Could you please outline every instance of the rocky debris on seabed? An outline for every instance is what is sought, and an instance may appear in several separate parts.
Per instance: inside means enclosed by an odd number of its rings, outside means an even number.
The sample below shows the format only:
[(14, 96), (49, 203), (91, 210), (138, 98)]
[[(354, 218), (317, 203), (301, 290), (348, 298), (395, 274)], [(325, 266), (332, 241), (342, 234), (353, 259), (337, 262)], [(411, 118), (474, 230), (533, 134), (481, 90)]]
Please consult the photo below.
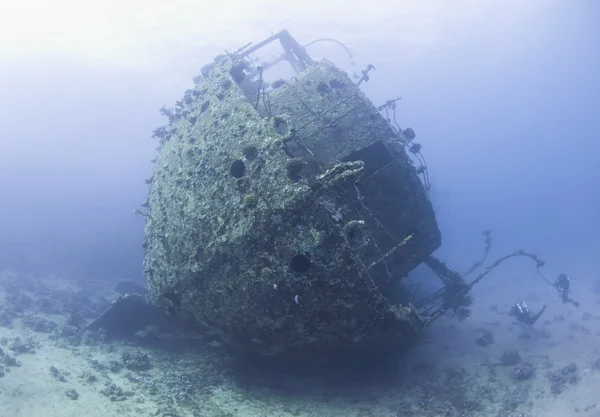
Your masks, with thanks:
[(126, 391), (121, 388), (114, 383), (107, 382), (105, 388), (100, 391), (101, 394), (109, 398), (112, 402), (119, 401), (124, 401), (128, 398), (134, 396), (134, 391)]
[(519, 350), (513, 349), (512, 350), (508, 350), (504, 351), (499, 360), (498, 365), (505, 366), (512, 366), (517, 365), (521, 362), (521, 358), (518, 351)]
[(550, 389), (551, 392), (556, 395), (564, 391), (568, 384), (576, 384), (580, 379), (578, 368), (574, 362), (570, 364), (553, 372), (548, 372), (547, 377), (551, 384)]
[(87, 384), (91, 384), (95, 383), (98, 379), (96, 375), (88, 371), (83, 371), (78, 377), (83, 383)]
[(142, 371), (151, 369), (152, 367), (149, 356), (146, 354), (139, 351), (132, 352), (127, 351), (122, 354), (122, 360), (125, 367), (130, 370), (137, 371)]
[(53, 321), (47, 318), (40, 315), (28, 313), (24, 315), (22, 322), (25, 327), (30, 329), (35, 332), (44, 333), (50, 333), (57, 329), (57, 324)]
[(85, 317), (78, 311), (71, 311), (65, 323), (65, 326), (73, 326), (77, 328), (81, 328), (85, 327), (87, 321)]
[[(166, 353), (162, 356), (149, 356), (143, 352), (127, 351), (121, 356), (122, 360), (117, 362), (126, 369), (126, 364), (137, 369), (120, 375), (125, 379), (120, 379), (118, 384), (112, 381), (109, 372), (109, 366), (107, 362), (95, 360), (89, 363), (100, 373), (99, 377), (108, 379), (104, 387), (100, 392), (112, 401), (124, 401), (135, 394), (137, 402), (151, 398), (153, 402), (161, 405), (161, 413), (175, 413), (172, 415), (188, 415), (180, 413), (182, 409), (194, 410), (200, 415), (214, 415), (212, 414), (203, 414), (207, 409), (210, 396), (214, 389), (223, 385), (226, 381), (224, 374), (232, 370), (228, 363), (223, 361), (224, 357), (205, 355), (186, 355), (182, 356)], [(149, 364), (152, 365), (152, 371), (147, 371)], [(180, 410), (179, 413), (173, 410)]]
[[(92, 288), (80, 289), (64, 286), (57, 288), (55, 278), (51, 278), (50, 282), (39, 277), (4, 273), (1, 278), (4, 288), (5, 296), (2, 309), (0, 313), (0, 324), (18, 317), (22, 317), (25, 313), (42, 315), (69, 315), (74, 312), (87, 319), (91, 319), (99, 315), (110, 303), (109, 298), (103, 293)], [(4, 315), (5, 320), (1, 319)]]
[(65, 392), (66, 396), (72, 400), (77, 400), (79, 397), (79, 395), (75, 389), (70, 389), (66, 391)]
[(117, 373), (121, 371), (122, 370), (124, 366), (122, 362), (115, 360), (109, 360), (106, 364), (109, 371), (113, 373)]
[(62, 338), (69, 346), (77, 346), (83, 344), (89, 346), (93, 346), (106, 341), (107, 339), (107, 334), (104, 329), (94, 330), (96, 331), (82, 329), (72, 325), (66, 325), (58, 332), (56, 332), (53, 338)]
[(419, 363), (411, 373), (411, 377), (403, 383), (402, 389), (405, 393), (405, 398), (415, 398), (416, 400), (405, 400), (395, 411), (397, 417), (433, 417), (442, 416), (455, 417), (489, 415), (500, 417), (519, 416), (516, 410), (526, 407), (529, 391), (521, 388), (509, 391), (509, 386), (493, 383), (483, 383), (476, 373), (471, 374), (464, 368), (459, 366), (449, 367), (444, 370), (436, 369), (435, 365)]
[(517, 386), (519, 387), (514, 388), (511, 392), (507, 394), (503, 400), (502, 412), (507, 413), (511, 413), (515, 412), (520, 408), (526, 405), (527, 399), (528, 401), (530, 391), (529, 387)]
[[(458, 398), (468, 396), (474, 404), (467, 406), (461, 406), (461, 401), (455, 403), (449, 411), (435, 411), (435, 408), (427, 407), (413, 411), (414, 414), (398, 414), (403, 417), (407, 415), (434, 417), (442, 416), (475, 416), (514, 417), (522, 416), (531, 417), (528, 413), (533, 405), (530, 400), (531, 394), (531, 385), (525, 384), (516, 386), (512, 383), (508, 384), (500, 383), (497, 377), (493, 375), (484, 379), (478, 371), (467, 371), (461, 367), (455, 367), (446, 369), (445, 378), (441, 378), (439, 371), (432, 370), (425, 380), (414, 381), (413, 386), (418, 387), (425, 386), (439, 401), (443, 400), (443, 395), (436, 391), (444, 391)], [(514, 351), (508, 351), (507, 355), (514, 361)], [(412, 390), (408, 389), (406, 396), (413, 396)]]
[(6, 367), (11, 367), (20, 366), (20, 364), (16, 359), (15, 357), (11, 356), (7, 353), (6, 354), (2, 348), (0, 348), (0, 364), (4, 365)]
[(30, 337), (24, 340), (19, 337), (12, 338), (4, 338), (0, 339), (0, 345), (8, 345), (8, 349), (12, 351), (16, 355), (28, 353), (30, 354), (34, 354), (37, 343), (34, 339)]
[(513, 379), (518, 381), (522, 381), (527, 380), (533, 377), (535, 373), (535, 366), (529, 362), (525, 362), (514, 368), (512, 374)]
[(64, 373), (60, 371), (54, 366), (50, 366), (50, 374), (56, 379), (61, 382), (66, 382), (67, 380), (66, 375), (67, 377), (68, 373)]
[(109, 371), (112, 373), (117, 373), (123, 369), (123, 363), (119, 361), (112, 359), (107, 360), (109, 361), (102, 362), (92, 358), (89, 362), (92, 368), (98, 371)]

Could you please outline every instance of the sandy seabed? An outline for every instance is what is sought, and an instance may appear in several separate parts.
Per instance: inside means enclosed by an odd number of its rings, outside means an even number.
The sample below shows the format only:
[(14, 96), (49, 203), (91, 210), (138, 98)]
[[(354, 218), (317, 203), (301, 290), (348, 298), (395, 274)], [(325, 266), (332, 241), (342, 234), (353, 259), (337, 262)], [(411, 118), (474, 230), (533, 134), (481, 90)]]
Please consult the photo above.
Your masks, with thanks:
[(145, 334), (128, 341), (110, 340), (101, 332), (84, 332), (79, 328), (119, 295), (111, 291), (112, 284), (86, 281), (85, 288), (75, 281), (50, 277), (27, 277), (5, 270), (0, 277), (0, 417), (140, 416), (179, 417), (455, 417), (487, 416), (494, 417), (600, 417), (600, 288), (581, 289), (581, 308), (561, 304), (555, 293), (529, 294), (528, 302), (539, 305), (549, 299), (547, 312), (534, 327), (525, 327), (514, 323), (508, 314), (511, 300), (494, 298), (479, 292), (472, 316), (463, 322), (447, 316), (428, 330), (420, 344), (384, 370), (366, 363), (361, 372), (300, 376), (240, 363), (226, 354), (215, 342), (196, 335), (173, 334), (156, 341)]

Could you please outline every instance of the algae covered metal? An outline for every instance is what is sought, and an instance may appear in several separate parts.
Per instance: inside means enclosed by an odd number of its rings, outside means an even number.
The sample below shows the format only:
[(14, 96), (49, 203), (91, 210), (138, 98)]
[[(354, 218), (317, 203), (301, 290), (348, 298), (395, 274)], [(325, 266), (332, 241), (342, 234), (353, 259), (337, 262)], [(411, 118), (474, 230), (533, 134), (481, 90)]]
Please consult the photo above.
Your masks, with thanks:
[[(392, 127), (345, 72), (326, 60), (315, 62), (285, 30), (255, 47), (220, 56), (204, 69), (174, 110), (164, 109), (170, 124), (154, 131), (161, 143), (149, 187), (145, 243), (145, 269), (151, 301), (198, 324), (218, 340), (244, 352), (304, 354), (341, 350), (380, 351), (404, 347), (413, 342), (425, 322), (413, 306), (398, 303), (394, 294), (396, 283), (440, 246), (440, 232), (424, 187), (405, 149), (410, 139)], [(257, 65), (249, 56), (270, 41), (281, 43), (284, 52), (278, 60), (288, 60), (297, 74), (293, 78), (266, 84), (262, 79), (270, 64)]]

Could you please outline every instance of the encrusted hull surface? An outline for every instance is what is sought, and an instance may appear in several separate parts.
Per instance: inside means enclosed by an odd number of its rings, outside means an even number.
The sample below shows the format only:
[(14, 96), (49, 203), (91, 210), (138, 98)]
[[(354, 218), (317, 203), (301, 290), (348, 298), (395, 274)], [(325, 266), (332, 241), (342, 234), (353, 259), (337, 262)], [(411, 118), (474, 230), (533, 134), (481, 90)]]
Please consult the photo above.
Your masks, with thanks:
[(393, 293), (396, 283), (440, 245), (440, 234), (430, 202), (399, 137), (349, 77), (326, 60), (313, 64), (275, 90), (261, 92), (257, 78), (245, 77), (241, 60), (222, 56), (185, 96), (166, 128), (160, 130), (161, 144), (149, 190), (145, 246), (145, 269), (152, 301), (197, 322), (220, 341), (238, 349), (263, 354), (289, 353), (302, 355), (343, 349), (373, 351), (401, 348), (413, 342), (424, 324), (415, 308), (394, 303)]

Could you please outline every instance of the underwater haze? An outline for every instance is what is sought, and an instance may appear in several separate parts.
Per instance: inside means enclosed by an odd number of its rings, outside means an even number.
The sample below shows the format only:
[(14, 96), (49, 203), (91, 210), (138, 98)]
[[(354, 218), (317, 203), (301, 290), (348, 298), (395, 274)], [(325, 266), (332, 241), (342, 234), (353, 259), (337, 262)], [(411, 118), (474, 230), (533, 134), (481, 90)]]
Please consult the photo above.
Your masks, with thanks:
[[(461, 273), (483, 254), (482, 231), (491, 229), (494, 243), (486, 264), (519, 248), (536, 254), (546, 262), (543, 271), (551, 281), (562, 271), (572, 277), (572, 298), (584, 301), (600, 280), (600, 7), (599, 1), (518, 0), (414, 0), (353, 2), (337, 0), (271, 1), (114, 0), (58, 1), (23, 0), (2, 5), (0, 13), (0, 222), (0, 269), (30, 276), (62, 276), (98, 282), (145, 281), (143, 263), (144, 217), (133, 213), (149, 195), (145, 180), (151, 176), (159, 142), (151, 137), (153, 130), (167, 121), (158, 108), (172, 106), (193, 83), (201, 68), (226, 50), (231, 52), (286, 28), (303, 45), (319, 38), (332, 38), (346, 45), (352, 56), (336, 42), (320, 42), (306, 49), (315, 60), (326, 57), (351, 75), (373, 65), (369, 80), (360, 86), (376, 107), (398, 96), (397, 120), (402, 128), (412, 127), (425, 157), (432, 185), (429, 193), (442, 235), (442, 245), (434, 254)], [(511, 260), (500, 266), (474, 290), (475, 308), (527, 299), (535, 310), (552, 300), (547, 317), (569, 314), (529, 260)], [(591, 303), (586, 310), (597, 316), (600, 305)], [(423, 271), (423, 279), (433, 280), (431, 273)]]
[[(527, 248), (538, 252), (554, 268), (589, 276), (598, 264), (600, 221), (599, 152), (600, 110), (600, 34), (595, 19), (600, 16), (600, 6), (590, 1), (565, 2), (557, 1), (368, 2), (354, 5), (341, 1), (282, 3), (264, 1), (244, 2), (71, 2), (65, 0), (51, 3), (31, 1), (7, 4), (2, 14), (1, 77), (2, 134), (0, 159), (0, 259), (2, 266), (137, 278), (141, 277), (143, 219), (132, 215), (147, 194), (144, 179), (150, 176), (156, 144), (150, 137), (152, 130), (163, 122), (157, 108), (174, 103), (203, 65), (226, 48), (232, 50), (286, 27), (301, 43), (328, 36), (344, 42), (353, 53), (356, 72), (370, 63), (377, 67), (364, 89), (376, 106), (400, 95), (399, 123), (413, 128), (425, 152), (433, 185), (431, 191), (443, 235), (442, 254), (456, 266), (467, 266), (480, 246), (479, 231), (492, 228), (499, 249)], [(349, 68), (349, 58), (338, 45), (324, 43), (309, 51), (316, 57), (328, 56), (340, 67)]]

